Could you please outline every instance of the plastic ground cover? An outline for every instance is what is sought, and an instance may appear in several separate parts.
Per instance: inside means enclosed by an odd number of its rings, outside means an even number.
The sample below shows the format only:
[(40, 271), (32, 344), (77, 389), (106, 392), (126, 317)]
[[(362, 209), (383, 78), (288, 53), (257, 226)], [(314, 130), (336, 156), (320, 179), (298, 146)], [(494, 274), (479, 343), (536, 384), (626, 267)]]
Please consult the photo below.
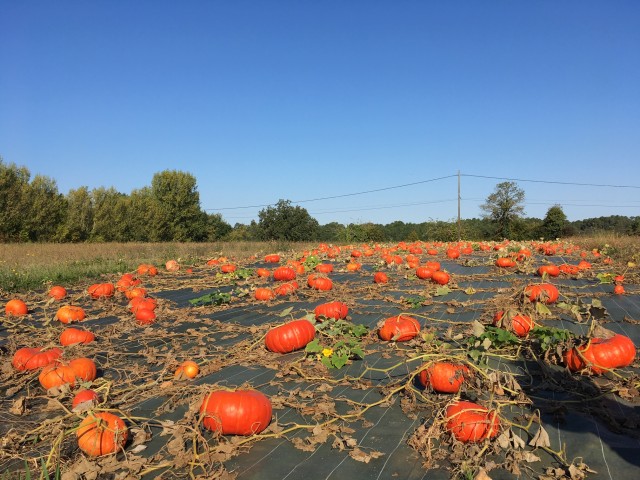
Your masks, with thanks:
[[(571, 332), (576, 343), (597, 325), (629, 337), (640, 346), (640, 292), (637, 273), (621, 265), (606, 265), (601, 258), (590, 258), (593, 267), (576, 275), (543, 280), (533, 272), (544, 263), (578, 263), (578, 256), (551, 257), (535, 254), (510, 270), (493, 266), (498, 253), (477, 251), (454, 260), (445, 257), (443, 246), (436, 258), (453, 279), (446, 289), (421, 279), (405, 264), (388, 264), (377, 255), (360, 259), (362, 270), (348, 272), (349, 248), (331, 260), (318, 251), (317, 259), (334, 265), (333, 290), (325, 292), (306, 287), (306, 273), (297, 277), (300, 287), (294, 294), (263, 303), (252, 298), (255, 287), (276, 287), (277, 281), (255, 277), (254, 269), (277, 267), (252, 259), (239, 261), (243, 274), (222, 274), (217, 266), (202, 264), (142, 279), (150, 295), (158, 299), (157, 322), (146, 326), (136, 324), (122, 295), (95, 301), (86, 296), (86, 284), (70, 288), (70, 302), (85, 307), (88, 319), (79, 325), (97, 334), (95, 343), (65, 348), (65, 358), (90, 357), (99, 365), (99, 378), (89, 385), (103, 396), (100, 406), (125, 418), (131, 435), (123, 452), (95, 459), (79, 452), (74, 431), (83, 415), (70, 412), (71, 390), (44, 393), (35, 373), (19, 373), (10, 365), (13, 353), (23, 346), (54, 346), (63, 327), (52, 318), (59, 305), (48, 300), (43, 291), (30, 294), (31, 313), (23, 319), (5, 318), (0, 334), (3, 358), (0, 388), (2, 414), (0, 470), (16, 476), (58, 468), (65, 478), (223, 478), (254, 479), (365, 478), (640, 478), (640, 413), (638, 363), (598, 376), (567, 371), (559, 354), (568, 344), (555, 342), (547, 352), (540, 349), (544, 334), (509, 341), (504, 345), (489, 326), (497, 309), (520, 308), (532, 315), (540, 327)], [(348, 323), (365, 325), (369, 332), (360, 339), (365, 358), (351, 358), (343, 368), (326, 368), (321, 361), (323, 353), (310, 354), (300, 351), (282, 355), (265, 350), (263, 337), (270, 328), (311, 313), (317, 305), (338, 299), (349, 306)], [(455, 441), (444, 427), (443, 412), (455, 395), (434, 393), (415, 381), (423, 365), (444, 358), (467, 364), (474, 373), (458, 396), (497, 410), (501, 420), (500, 436), (483, 442), (465, 444)], [(273, 404), (272, 422), (262, 434), (249, 437), (221, 437), (203, 429), (197, 410), (204, 396), (214, 389), (254, 388), (268, 396)], [(409, 342), (381, 342), (376, 333), (383, 319), (401, 314), (413, 316), (421, 325), (420, 335)], [(548, 280), (562, 293), (559, 302), (545, 308), (523, 300), (524, 286)], [(193, 380), (175, 380), (173, 374), (180, 361), (190, 359), (200, 364), (200, 374)], [(626, 295), (614, 295), (609, 275), (626, 271)], [(371, 281), (375, 270), (387, 272), (391, 282), (378, 286)], [(336, 339), (317, 335), (327, 347)], [(291, 251), (280, 264), (299, 257)], [(435, 258), (421, 253), (421, 262)], [(408, 254), (396, 246), (394, 254)]]

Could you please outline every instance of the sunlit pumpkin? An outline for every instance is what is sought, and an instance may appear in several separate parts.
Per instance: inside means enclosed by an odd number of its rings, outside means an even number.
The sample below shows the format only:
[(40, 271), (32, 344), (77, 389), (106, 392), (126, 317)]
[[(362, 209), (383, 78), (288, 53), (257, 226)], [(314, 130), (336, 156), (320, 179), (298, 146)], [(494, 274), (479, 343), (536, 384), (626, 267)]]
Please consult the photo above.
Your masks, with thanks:
[(199, 368), (198, 364), (190, 360), (186, 360), (179, 365), (174, 374), (174, 378), (177, 380), (188, 379), (192, 379), (196, 377), (199, 373)]
[(95, 299), (112, 297), (115, 292), (115, 288), (113, 284), (109, 283), (100, 283), (98, 284), (94, 284), (89, 286), (87, 290), (90, 296)]
[(565, 365), (573, 372), (581, 371), (586, 369), (595, 374), (602, 374), (608, 370), (627, 366), (634, 362), (636, 354), (636, 349), (634, 344), (629, 337), (619, 334), (615, 334), (609, 338), (592, 338), (586, 344), (572, 348), (565, 352), (564, 357)]
[(395, 341), (399, 342), (403, 341), (407, 341), (417, 336), (420, 331), (420, 324), (415, 318), (405, 315), (398, 315), (396, 316), (390, 317), (385, 320), (383, 326), (379, 329), (378, 333), (381, 339), (387, 341)]
[(26, 315), (28, 312), (28, 308), (26, 304), (23, 300), (19, 299), (13, 299), (8, 301), (5, 307), (5, 313), (9, 316), (13, 316), (17, 317)]
[(490, 411), (486, 408), (478, 404), (467, 401), (455, 401), (447, 407), (445, 416), (446, 422), (446, 429), (453, 434), (456, 439), (462, 442), (478, 442), (486, 439), (495, 437), (499, 432), (500, 428), (500, 421), (496, 411)]
[(272, 300), (275, 296), (275, 294), (273, 290), (269, 288), (263, 287), (259, 288), (257, 288), (254, 293), (254, 296), (256, 300), (265, 301)]
[(115, 453), (124, 447), (128, 438), (128, 430), (124, 421), (114, 414), (107, 412), (92, 412), (82, 421), (76, 433), (79, 447), (85, 454), (92, 456), (101, 456)]
[(525, 337), (534, 326), (534, 321), (527, 315), (525, 315), (513, 310), (507, 310), (506, 314), (502, 311), (498, 311), (494, 316), (493, 325), (510, 331), (519, 337)]
[(373, 280), (375, 284), (384, 284), (388, 283), (389, 279), (386, 273), (384, 272), (379, 271), (374, 274)]
[(344, 303), (336, 301), (318, 305), (314, 310), (316, 320), (321, 317), (337, 319), (345, 319), (348, 314), (348, 306)]
[(437, 362), (425, 366), (418, 376), (418, 382), (424, 387), (429, 387), (439, 393), (458, 393), (465, 379), (469, 377), (470, 373), (469, 368), (465, 365), (456, 364), (449, 362)]
[(100, 402), (100, 398), (98, 394), (93, 390), (89, 389), (84, 389), (86, 390), (81, 390), (77, 393), (75, 395), (72, 401), (72, 411), (78, 413), (87, 411), (91, 410)]
[(274, 280), (279, 281), (290, 281), (296, 278), (296, 272), (293, 268), (284, 266), (274, 269), (273, 276)]
[(60, 335), (59, 340), (61, 345), (65, 346), (69, 346), (82, 343), (83, 344), (87, 344), (93, 342), (95, 339), (95, 335), (90, 331), (73, 328), (70, 327), (65, 329)]
[(83, 321), (86, 317), (84, 309), (82, 307), (71, 305), (66, 305), (59, 308), (56, 313), (56, 319), (65, 324)]
[(449, 274), (443, 271), (439, 270), (432, 273), (431, 280), (440, 285), (445, 285), (449, 283), (450, 279), (450, 278)]
[(61, 286), (57, 285), (51, 287), (48, 293), (48, 296), (58, 301), (63, 299), (66, 297), (67, 293), (66, 289)]
[(553, 285), (548, 283), (544, 283), (540, 284), (536, 284), (525, 287), (524, 294), (531, 302), (539, 301), (547, 304), (551, 304), (557, 301), (559, 296), (559, 292), (557, 288)]
[(278, 353), (288, 353), (305, 347), (315, 336), (315, 328), (313, 324), (305, 319), (299, 319), (271, 329), (267, 333), (265, 337), (265, 344), (268, 350)]
[(35, 370), (46, 366), (53, 363), (60, 358), (62, 354), (62, 350), (58, 348), (52, 348), (44, 351), (40, 348), (36, 348), (24, 347), (16, 351), (13, 357), (12, 362), (13, 367), (18, 371), (31, 370)]
[(272, 413), (271, 401), (261, 392), (254, 390), (241, 390), (231, 391), (217, 390), (206, 395), (200, 407), (200, 413), (204, 427), (212, 431), (225, 435), (241, 435), (246, 436), (260, 433), (270, 424)]

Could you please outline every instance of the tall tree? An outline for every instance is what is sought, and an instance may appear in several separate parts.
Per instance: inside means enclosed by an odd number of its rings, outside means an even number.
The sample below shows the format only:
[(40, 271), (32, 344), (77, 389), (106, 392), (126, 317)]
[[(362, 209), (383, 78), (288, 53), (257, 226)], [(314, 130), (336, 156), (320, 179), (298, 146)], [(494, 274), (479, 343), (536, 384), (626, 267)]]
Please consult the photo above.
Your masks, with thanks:
[(28, 186), (30, 175), (29, 170), (25, 167), (19, 167), (14, 164), (5, 164), (0, 156), (0, 241), (16, 241), (20, 240), (20, 235), (23, 228), (24, 220), (28, 215), (28, 205), (25, 196), (28, 191)]
[(54, 240), (61, 225), (66, 217), (67, 202), (63, 195), (58, 192), (56, 181), (43, 175), (36, 175), (31, 182), (31, 183), (25, 186), (24, 197), (28, 212), (23, 221), (21, 236), (21, 240), (36, 241), (50, 241)]
[(91, 195), (94, 213), (93, 218), (93, 225), (91, 235), (92, 240), (101, 241), (113, 241), (124, 242), (130, 240), (131, 235), (128, 226), (128, 204), (126, 195), (119, 192), (112, 187), (108, 188), (100, 187), (91, 191)]
[(480, 207), (485, 213), (484, 217), (490, 219), (495, 226), (495, 235), (499, 238), (509, 238), (511, 235), (511, 228), (514, 221), (524, 214), (524, 207), (525, 193), (516, 183), (507, 181), (498, 184), (493, 193), (488, 196), (484, 204)]
[(60, 240), (74, 242), (79, 242), (88, 240), (92, 231), (93, 223), (93, 207), (91, 197), (87, 187), (83, 186), (74, 190), (70, 190), (67, 196), (67, 208), (66, 217), (59, 232)]
[(315, 239), (319, 225), (316, 219), (310, 216), (307, 210), (299, 206), (292, 206), (290, 200), (281, 200), (274, 206), (271, 206), (264, 209), (259, 212), (258, 233), (260, 239), (268, 240), (306, 241)]
[(152, 180), (151, 191), (154, 198), (157, 203), (158, 216), (155, 220), (154, 229), (158, 240), (167, 241), (189, 241), (205, 239), (207, 234), (206, 229), (207, 217), (200, 207), (200, 200), (195, 177), (191, 174), (174, 170), (166, 170), (155, 174)]
[(568, 222), (567, 218), (560, 205), (555, 205), (549, 208), (543, 220), (539, 230), (540, 236), (546, 239), (553, 239), (562, 237), (565, 233)]

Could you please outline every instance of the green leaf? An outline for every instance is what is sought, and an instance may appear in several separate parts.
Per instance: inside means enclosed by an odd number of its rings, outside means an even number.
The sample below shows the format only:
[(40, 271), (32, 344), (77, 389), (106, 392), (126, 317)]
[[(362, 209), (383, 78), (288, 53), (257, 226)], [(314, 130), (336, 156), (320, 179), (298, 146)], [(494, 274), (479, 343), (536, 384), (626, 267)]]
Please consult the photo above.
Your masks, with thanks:
[(442, 296), (446, 295), (451, 292), (451, 289), (447, 286), (441, 286), (437, 288), (435, 294), (434, 292), (434, 296)]
[(351, 353), (357, 357), (361, 359), (363, 359), (365, 354), (364, 353), (364, 352), (360, 346), (353, 346), (355, 347), (351, 348)]
[(324, 355), (321, 359), (321, 362), (328, 368), (334, 368), (332, 364), (331, 359), (330, 357), (324, 357)]
[(545, 304), (540, 302), (536, 302), (536, 312), (541, 315), (546, 316), (552, 315), (550, 310)]
[(293, 309), (293, 307), (292, 306), (285, 309), (277, 315), (280, 317), (285, 317), (289, 315)]
[(608, 284), (613, 283), (613, 275), (610, 273), (599, 273), (595, 276), (600, 280), (600, 284)]
[(212, 305), (219, 305), (229, 303), (231, 299), (231, 294), (217, 291), (216, 292), (210, 293), (194, 299), (189, 300), (190, 304), (195, 306)]
[(331, 362), (334, 367), (338, 369), (339, 369), (345, 366), (348, 360), (348, 355), (335, 355), (335, 354), (331, 356)]
[(319, 353), (322, 351), (324, 347), (320, 344), (318, 339), (315, 339), (308, 343), (304, 350), (309, 353)]

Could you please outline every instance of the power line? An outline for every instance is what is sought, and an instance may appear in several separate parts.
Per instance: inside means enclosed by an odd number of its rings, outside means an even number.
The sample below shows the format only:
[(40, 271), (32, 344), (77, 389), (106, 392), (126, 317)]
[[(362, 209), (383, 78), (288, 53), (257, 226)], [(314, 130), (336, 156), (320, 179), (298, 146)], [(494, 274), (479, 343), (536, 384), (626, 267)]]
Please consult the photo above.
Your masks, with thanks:
[(502, 177), (487, 176), (481, 175), (465, 174), (461, 174), (461, 176), (479, 178), (514, 181), (535, 183), (554, 184), (566, 185), (581, 186), (599, 187), (620, 188), (625, 188), (640, 189), (640, 186), (628, 185), (597, 184), (571, 182), (553, 181), (541, 180), (525, 179)]
[[(301, 200), (291, 201), (293, 204), (313, 202), (317, 201), (334, 199), (360, 195), (401, 188), (427, 183), (433, 182), (457, 176), (458, 175), (450, 175), (446, 176), (419, 181), (404, 184), (358, 192), (336, 195), (332, 196)], [(267, 207), (275, 205), (274, 202), (270, 204), (255, 205), (247, 206), (225, 207), (214, 209), (205, 209), (205, 211), (213, 211), (230, 210), (243, 209)]]

